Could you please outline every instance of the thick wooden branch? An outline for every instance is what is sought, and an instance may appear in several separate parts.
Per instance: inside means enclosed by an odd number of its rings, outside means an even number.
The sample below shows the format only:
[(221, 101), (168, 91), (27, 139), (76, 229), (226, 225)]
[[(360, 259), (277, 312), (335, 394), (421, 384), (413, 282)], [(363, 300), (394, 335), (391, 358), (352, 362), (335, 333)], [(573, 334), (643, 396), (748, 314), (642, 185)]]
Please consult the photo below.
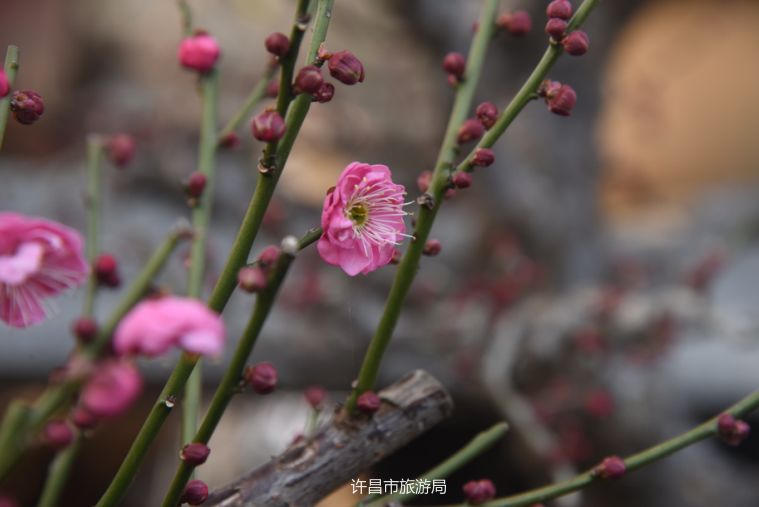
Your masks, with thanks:
[(296, 443), (268, 463), (213, 493), (204, 505), (222, 507), (309, 507), (380, 460), (403, 446), (451, 414), (454, 402), (440, 383), (426, 372), (418, 369), (379, 393), (383, 402), (381, 408), (372, 417), (360, 416), (349, 418), (344, 411), (338, 411), (328, 425), (310, 439)]

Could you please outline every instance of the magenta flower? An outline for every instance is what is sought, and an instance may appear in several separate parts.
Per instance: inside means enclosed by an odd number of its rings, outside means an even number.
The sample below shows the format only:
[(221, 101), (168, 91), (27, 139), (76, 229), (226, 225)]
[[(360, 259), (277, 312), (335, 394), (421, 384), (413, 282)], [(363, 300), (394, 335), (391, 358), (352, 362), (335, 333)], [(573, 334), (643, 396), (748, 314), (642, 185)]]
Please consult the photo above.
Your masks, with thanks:
[(129, 362), (115, 359), (110, 359), (99, 364), (83, 388), (80, 399), (81, 407), (88, 414), (98, 419), (102, 418), (117, 417), (126, 411), (138, 397), (142, 388), (142, 380), (136, 367)]
[(222, 353), (225, 337), (225, 328), (220, 316), (209, 309), (200, 300), (171, 296), (162, 298), (147, 300), (140, 303), (123, 319), (116, 330), (113, 343), (115, 351), (119, 354), (141, 354), (151, 357), (161, 355), (174, 345), (188, 352), (205, 356), (217, 357)]
[(15, 213), (0, 213), (0, 319), (13, 327), (25, 327), (42, 322), (47, 314), (43, 301), (47, 298), (58, 295), (68, 289), (81, 285), (87, 277), (88, 267), (82, 251), (83, 239), (78, 232), (59, 223), (43, 219), (28, 217)]
[(336, 186), (327, 194), (322, 213), (322, 227), (324, 232), (317, 245), (320, 255), (327, 263), (340, 266), (348, 275), (353, 276), (359, 273), (366, 274), (391, 262), (396, 245), (405, 234), (405, 226), (403, 218), (407, 213), (403, 211), (405, 188), (392, 182), (390, 169), (383, 165), (371, 165), (354, 161), (346, 167), (340, 176)]

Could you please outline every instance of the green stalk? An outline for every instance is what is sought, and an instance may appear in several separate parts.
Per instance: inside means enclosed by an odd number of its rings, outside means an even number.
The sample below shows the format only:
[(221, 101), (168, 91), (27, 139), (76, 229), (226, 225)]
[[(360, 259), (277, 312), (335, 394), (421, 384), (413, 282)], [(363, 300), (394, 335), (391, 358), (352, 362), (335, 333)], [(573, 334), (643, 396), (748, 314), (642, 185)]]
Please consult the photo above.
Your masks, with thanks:
[(229, 135), (235, 132), (243, 122), (247, 119), (251, 112), (261, 101), (265, 97), (268, 84), (273, 78), (278, 68), (276, 65), (270, 64), (267, 67), (263, 75), (250, 93), (242, 107), (228, 123), (221, 130), (218, 136), (218, 141), (221, 142)]
[[(12, 86), (15, 80), (16, 74), (19, 67), (19, 48), (13, 45), (9, 45), (6, 52), (4, 67), (4, 71), (8, 79), (10, 85)], [(2, 150), (3, 142), (8, 119), (10, 112), (11, 91), (8, 95), (0, 100), (0, 150)]]
[[(258, 338), (289, 268), (295, 257), (294, 252), (287, 253), (283, 249), (268, 278), (266, 287), (257, 296), (253, 312), (239, 341), (230, 363), (211, 401), (207, 412), (199, 428), (192, 441), (207, 444), (223, 415), (228, 405), (239, 388), (245, 365)], [(166, 507), (175, 507), (195, 467), (181, 460), (162, 505)], [(316, 241), (322, 234), (321, 229), (315, 229), (308, 232), (298, 243), (298, 251)]]
[(87, 223), (86, 256), (91, 270), (85, 295), (84, 309), (83, 313), (85, 317), (93, 317), (95, 298), (98, 286), (98, 282), (94, 267), (96, 259), (99, 253), (99, 223), (101, 211), (102, 193), (102, 170), (103, 146), (101, 138), (95, 134), (87, 137), (87, 191), (85, 202), (87, 213)]
[[(715, 416), (698, 426), (682, 434), (624, 459), (627, 473), (666, 457), (680, 450), (717, 434), (717, 420), (719, 416)], [(604, 481), (591, 469), (570, 479), (516, 495), (492, 500), (481, 505), (485, 507), (523, 507), (547, 501), (582, 489), (594, 483)], [(723, 412), (731, 414), (737, 418), (743, 417), (759, 408), (759, 391), (755, 391), (738, 402)], [(462, 503), (447, 507), (467, 507), (468, 503)]]
[(417, 272), (422, 252), (448, 183), (448, 170), (452, 163), (457, 151), (457, 134), (460, 126), (466, 118), (472, 106), (475, 90), (479, 80), (488, 45), (495, 32), (495, 20), (499, 4), (499, 0), (485, 0), (478, 27), (468, 54), (465, 76), (458, 87), (442, 145), (437, 160), (430, 187), (432, 202), (430, 206), (420, 206), (414, 237), (400, 261), (379, 325), (366, 353), (359, 373), (357, 385), (348, 400), (346, 408), (350, 413), (354, 410), (357, 397), (362, 393), (374, 387), (383, 355), (390, 341), (406, 297)]
[[(206, 185), (203, 192), (192, 211), (192, 223), (193, 233), (187, 291), (188, 297), (201, 298), (206, 264), (206, 255), (207, 238), (213, 199), (215, 172), (215, 157), (217, 145), (218, 72), (214, 70), (200, 77), (200, 85), (203, 107), (200, 131), (198, 166), (198, 171), (206, 176)], [(202, 382), (201, 364), (199, 360), (188, 381), (184, 396), (182, 424), (182, 441), (187, 442), (197, 429), (197, 419), (201, 402)]]
[(39, 501), (36, 507), (56, 507), (70, 475), (71, 468), (84, 438), (80, 433), (66, 448), (57, 453), (49, 468), (48, 475)]
[[(492, 447), (508, 430), (508, 423), (501, 422), (475, 436), (470, 442), (443, 462), (419, 476), (418, 479), (444, 479)], [(418, 495), (414, 493), (389, 495), (374, 499), (370, 498), (358, 503), (356, 507), (382, 507), (394, 503), (403, 504)], [(366, 504), (367, 500), (371, 502)]]

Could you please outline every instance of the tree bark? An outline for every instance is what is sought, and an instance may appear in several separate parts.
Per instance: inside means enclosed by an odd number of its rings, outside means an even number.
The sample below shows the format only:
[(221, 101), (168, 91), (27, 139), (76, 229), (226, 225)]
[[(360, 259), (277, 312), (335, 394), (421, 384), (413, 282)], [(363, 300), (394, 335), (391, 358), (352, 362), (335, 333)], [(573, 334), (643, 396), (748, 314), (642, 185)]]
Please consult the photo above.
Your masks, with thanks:
[(426, 372), (418, 370), (407, 375), (396, 383), (378, 393), (382, 400), (381, 408), (371, 416), (363, 415), (349, 417), (339, 409), (327, 425), (311, 438), (296, 443), (266, 464), (213, 493), (203, 505), (207, 507), (309, 507), (380, 460), (403, 446), (451, 414), (453, 403), (448, 393), (439, 382)]

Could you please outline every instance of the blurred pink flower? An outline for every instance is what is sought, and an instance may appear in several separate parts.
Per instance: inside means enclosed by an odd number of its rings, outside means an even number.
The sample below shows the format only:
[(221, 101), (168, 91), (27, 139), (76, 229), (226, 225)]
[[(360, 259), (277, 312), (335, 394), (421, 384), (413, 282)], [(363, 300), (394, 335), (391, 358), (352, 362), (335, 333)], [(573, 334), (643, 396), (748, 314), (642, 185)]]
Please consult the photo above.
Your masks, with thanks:
[(83, 388), (80, 399), (81, 407), (89, 414), (97, 418), (117, 417), (128, 409), (140, 394), (142, 386), (142, 380), (136, 367), (129, 362), (121, 360), (112, 359), (100, 363)]
[(43, 321), (47, 313), (43, 303), (44, 299), (57, 295), (68, 289), (81, 285), (87, 277), (88, 267), (82, 251), (83, 239), (78, 232), (59, 223), (43, 219), (28, 217), (15, 213), (5, 212), (0, 214), (0, 319), (13, 327), (26, 327)]
[(152, 357), (164, 354), (171, 346), (177, 346), (188, 352), (211, 357), (219, 356), (223, 349), (225, 334), (224, 324), (219, 315), (207, 308), (203, 303), (196, 299), (170, 296), (164, 298), (147, 300), (140, 303), (122, 320), (115, 333), (114, 348), (118, 354), (141, 354)]
[(390, 169), (386, 166), (353, 162), (345, 168), (338, 180), (336, 187), (329, 192), (325, 200), (322, 215), (322, 227), (324, 232), (317, 245), (320, 255), (327, 263), (340, 266), (348, 275), (353, 276), (359, 273), (366, 274), (389, 263), (392, 259), (395, 246), (405, 234), (405, 226), (403, 218), (407, 213), (403, 211), (405, 188), (392, 182)]

